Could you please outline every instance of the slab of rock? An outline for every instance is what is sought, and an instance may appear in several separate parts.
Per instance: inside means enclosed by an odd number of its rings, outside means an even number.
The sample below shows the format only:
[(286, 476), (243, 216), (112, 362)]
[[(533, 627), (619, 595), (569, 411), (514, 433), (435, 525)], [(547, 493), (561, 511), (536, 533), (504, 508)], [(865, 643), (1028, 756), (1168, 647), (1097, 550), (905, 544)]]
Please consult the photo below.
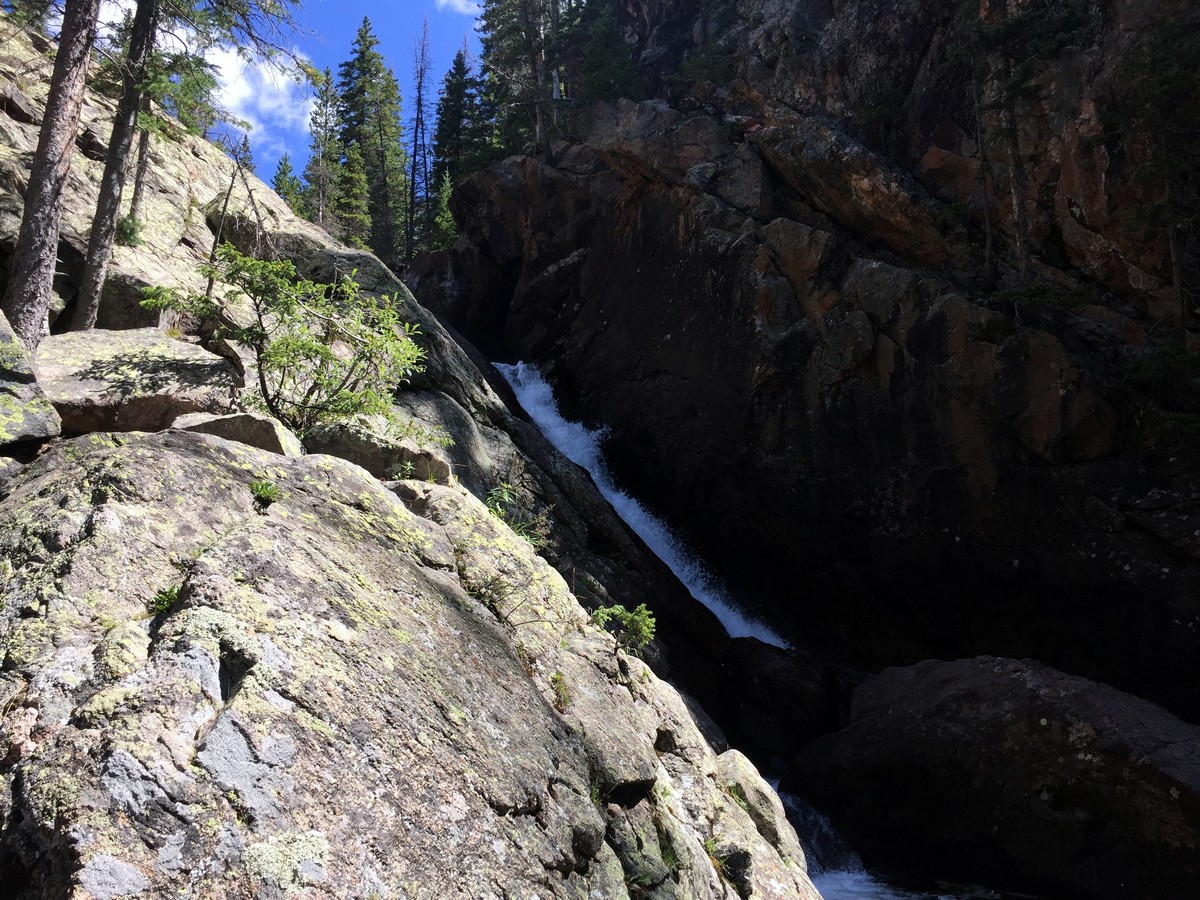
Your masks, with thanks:
[[(684, 699), (592, 625), (559, 575), (463, 487), (421, 484), (420, 516), (357, 466), (323, 454), (289, 458), (202, 434), (166, 430), (155, 434), (91, 434), (57, 444), (14, 477), (0, 502), (0, 718), (0, 861), (16, 896), (286, 897), (559, 898), (679, 897), (720, 900), (741, 896), (817, 900), (791, 830), (748, 762), (714, 754)], [(280, 496), (264, 508), (249, 488), (258, 477), (274, 481)], [(738, 783), (748, 810), (724, 784)]]
[(97, 431), (150, 431), (165, 428), (181, 414), (193, 412), (227, 412), (239, 380), (227, 361), (195, 345), (172, 339), (153, 328), (122, 331), (93, 330), (46, 337), (38, 346), (36, 360), (42, 386), (63, 421), (63, 431), (76, 434)]
[(276, 419), (270, 416), (249, 412), (243, 412), (224, 415), (205, 413), (191, 413), (180, 416), (170, 426), (176, 429), (210, 434), (271, 452), (291, 457), (302, 456), (304, 451), (299, 439)]
[(0, 312), (0, 446), (27, 441), (46, 439), (58, 435), (61, 427), (60, 419), (37, 382), (27, 351), (4, 315)]
[(1200, 882), (1200, 728), (1183, 722), (1157, 706), (1100, 683), (1062, 673), (1032, 661), (983, 657), (952, 662), (931, 661), (889, 670), (863, 683), (854, 694), (851, 725), (817, 741), (799, 756), (802, 792), (828, 813), (867, 863), (909, 874), (937, 870), (954, 877), (1022, 888), (1053, 896), (1134, 897), (1189, 897)]
[(452, 469), (444, 451), (419, 435), (386, 436), (364, 423), (319, 426), (305, 436), (305, 447), (309, 452), (336, 456), (361, 466), (379, 479), (402, 478), (429, 480), (445, 484), (450, 478)]

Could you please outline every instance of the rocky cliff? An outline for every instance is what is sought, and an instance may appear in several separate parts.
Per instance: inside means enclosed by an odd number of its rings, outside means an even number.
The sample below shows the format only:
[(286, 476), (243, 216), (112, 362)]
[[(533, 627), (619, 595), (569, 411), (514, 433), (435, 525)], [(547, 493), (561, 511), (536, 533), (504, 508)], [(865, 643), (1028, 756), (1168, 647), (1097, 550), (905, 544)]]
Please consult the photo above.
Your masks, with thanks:
[[(117, 249), (115, 280), (100, 313), (106, 331), (45, 337), (32, 361), (4, 335), (0, 421), (0, 776), (0, 882), (13, 897), (451, 897), (815, 897), (799, 843), (773, 791), (697, 705), (592, 623), (583, 604), (652, 602), (663, 625), (648, 660), (702, 688), (738, 671), (729, 640), (606, 506), (589, 480), (509, 410), (472, 358), (383, 265), (299, 221), (256, 179), (239, 182), (222, 153), (198, 139), (155, 141), (144, 245)], [(274, 422), (238, 412), (248, 358), (220, 341), (201, 348), (205, 323), (170, 323), (171, 338), (135, 303), (141, 284), (195, 286), (230, 185), (234, 191), (227, 233), (241, 248), (287, 256), (309, 277), (330, 281), (353, 268), (363, 289), (388, 296), (406, 321), (420, 323), (427, 370), (397, 397), (398, 413), (412, 422), (407, 438), (389, 440), (361, 421), (308, 436), (308, 454)], [(12, 246), (24, 167), (36, 136), (46, 58), (24, 35), (7, 28), (2, 49), (0, 245)], [(73, 171), (60, 251), (59, 298), (71, 305), (112, 103), (94, 95), (86, 108), (85, 154)], [(532, 509), (550, 511), (550, 545), (541, 557), (478, 499), (502, 480)]]
[[(1090, 134), (1109, 83), (1140, 33), (1183, 12), (1175, 3), (1117, 3), (1074, 25), (1028, 75), (1037, 90), (1019, 100), (1022, 191), (1032, 257), (1030, 279), (1018, 283), (1014, 208), (1004, 206), (1016, 168), (993, 167), (986, 209), (970, 159), (966, 79), (950, 51), (964, 26), (943, 3), (864, 3), (626, 4), (628, 30), (646, 64), (665, 74), (685, 54), (724, 80), (667, 81), (667, 99), (594, 105), (579, 136), (556, 146), (553, 160), (512, 157), (460, 185), (454, 203), (465, 237), (450, 255), (422, 261), (420, 293), (451, 322), (494, 354), (540, 362), (553, 377), (565, 406), (611, 429), (608, 450), (620, 475), (674, 519), (757, 607), (802, 646), (829, 660), (864, 668), (983, 653), (1030, 657), (1140, 693), (1194, 719), (1197, 645), (1197, 464), (1189, 431), (1197, 409), (1189, 385), (1195, 356), (1170, 346), (1164, 247), (1121, 230), (1138, 189)], [(887, 105), (887, 127), (868, 128), (862, 110)], [(992, 266), (984, 266), (984, 215), (994, 238)], [(999, 143), (984, 158), (1003, 158)]]

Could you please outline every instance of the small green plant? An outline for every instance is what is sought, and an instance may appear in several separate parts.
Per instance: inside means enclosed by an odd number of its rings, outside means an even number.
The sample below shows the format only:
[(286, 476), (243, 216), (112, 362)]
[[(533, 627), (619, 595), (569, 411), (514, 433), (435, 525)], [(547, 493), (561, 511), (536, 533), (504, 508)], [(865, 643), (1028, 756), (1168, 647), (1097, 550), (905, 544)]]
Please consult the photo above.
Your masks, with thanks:
[(565, 711), (566, 707), (571, 703), (572, 697), (563, 675), (561, 671), (556, 670), (550, 677), (550, 682), (551, 688), (554, 694), (554, 705), (556, 710), (561, 713)]
[(412, 461), (406, 460), (398, 466), (394, 476), (395, 480), (409, 480), (414, 478), (415, 472), (415, 467)]
[(156, 615), (161, 615), (169, 612), (175, 607), (179, 600), (181, 589), (181, 585), (174, 585), (158, 591), (148, 605), (151, 612)]
[(259, 479), (252, 482), (250, 486), (250, 490), (255, 502), (263, 506), (267, 506), (279, 500), (282, 495), (280, 489), (274, 482), (264, 479)]
[(592, 620), (596, 625), (613, 633), (620, 648), (636, 654), (654, 638), (656, 627), (656, 619), (645, 604), (641, 603), (632, 611), (619, 604), (601, 607), (592, 613)]
[(750, 809), (749, 802), (741, 785), (735, 782), (731, 782), (726, 785), (726, 791), (734, 800), (738, 805), (748, 812)]
[(292, 262), (262, 260), (246, 256), (227, 243), (218, 250), (215, 264), (201, 267), (202, 273), (227, 285), (223, 295), (186, 293), (162, 286), (144, 289), (142, 306), (154, 310), (172, 310), (219, 323), (215, 336), (228, 338), (251, 349), (256, 361), (258, 400), (269, 413), (302, 436), (321, 423), (342, 422), (361, 414), (395, 420), (391, 393), (411, 374), (422, 370), (423, 350), (414, 342), (420, 327), (400, 320), (388, 298), (378, 299), (363, 294), (352, 277), (332, 286), (298, 279)]
[(718, 876), (723, 881), (727, 880), (725, 857), (719, 855), (717, 842), (714, 837), (709, 837), (705, 839), (703, 844), (705, 852)]
[(131, 216), (125, 216), (118, 220), (115, 235), (115, 242), (121, 246), (138, 247), (144, 242), (141, 236), (142, 222)]
[(492, 515), (505, 522), (513, 532), (526, 541), (537, 551), (545, 549), (551, 545), (550, 511), (546, 508), (532, 515), (520, 507), (516, 493), (511, 484), (507, 482), (501, 482), (487, 493), (485, 504)]

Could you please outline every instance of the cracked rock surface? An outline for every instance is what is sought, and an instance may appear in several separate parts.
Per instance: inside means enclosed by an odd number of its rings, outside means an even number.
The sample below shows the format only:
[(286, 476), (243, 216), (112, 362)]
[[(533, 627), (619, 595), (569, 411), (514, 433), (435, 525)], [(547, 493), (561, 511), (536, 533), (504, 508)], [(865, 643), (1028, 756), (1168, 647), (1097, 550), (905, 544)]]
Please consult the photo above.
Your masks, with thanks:
[[(816, 897), (790, 824), (757, 797), (770, 790), (744, 761), (716, 753), (699, 731), (685, 699), (591, 625), (561, 577), (471, 495), (459, 487), (402, 481), (392, 493), (356, 465), (323, 455), (288, 458), (202, 434), (174, 431), (155, 434), (95, 434), (59, 444), (5, 482), (0, 510), (0, 640), (3, 644), (0, 741), (0, 876), (12, 897), (562, 897)], [(248, 486), (261, 478), (278, 485), (278, 500), (257, 502)]]

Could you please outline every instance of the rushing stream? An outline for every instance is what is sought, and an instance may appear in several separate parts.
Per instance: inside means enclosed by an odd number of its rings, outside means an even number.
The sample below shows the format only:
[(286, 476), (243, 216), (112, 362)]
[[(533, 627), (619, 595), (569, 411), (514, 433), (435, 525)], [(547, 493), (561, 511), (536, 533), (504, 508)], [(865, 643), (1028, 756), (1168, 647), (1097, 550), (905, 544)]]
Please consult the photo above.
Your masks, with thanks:
[(522, 406), (547, 439), (563, 454), (590, 474), (601, 493), (625, 522), (673, 572), (695, 598), (715, 614), (731, 637), (753, 637), (765, 643), (784, 648), (790, 646), (769, 627), (740, 611), (727, 594), (663, 521), (650, 513), (635, 499), (616, 486), (604, 462), (601, 448), (604, 432), (590, 430), (580, 423), (566, 421), (559, 413), (551, 388), (536, 367), (521, 362), (514, 365), (494, 364), (497, 369), (511, 386)]
[[(562, 453), (587, 471), (612, 507), (673, 572), (695, 597), (715, 614), (732, 637), (750, 636), (775, 646), (788, 647), (785, 641), (767, 626), (740, 611), (724, 589), (661, 520), (649, 513), (637, 500), (617, 488), (604, 462), (602, 450), (603, 431), (590, 430), (581, 424), (565, 420), (559, 412), (550, 387), (536, 367), (519, 362), (515, 365), (494, 364), (513, 390), (524, 409), (545, 436)], [(866, 872), (857, 856), (847, 848), (827, 820), (797, 798), (782, 794), (791, 820), (802, 837), (814, 883), (826, 900), (924, 900), (938, 896), (900, 891), (881, 883)]]

